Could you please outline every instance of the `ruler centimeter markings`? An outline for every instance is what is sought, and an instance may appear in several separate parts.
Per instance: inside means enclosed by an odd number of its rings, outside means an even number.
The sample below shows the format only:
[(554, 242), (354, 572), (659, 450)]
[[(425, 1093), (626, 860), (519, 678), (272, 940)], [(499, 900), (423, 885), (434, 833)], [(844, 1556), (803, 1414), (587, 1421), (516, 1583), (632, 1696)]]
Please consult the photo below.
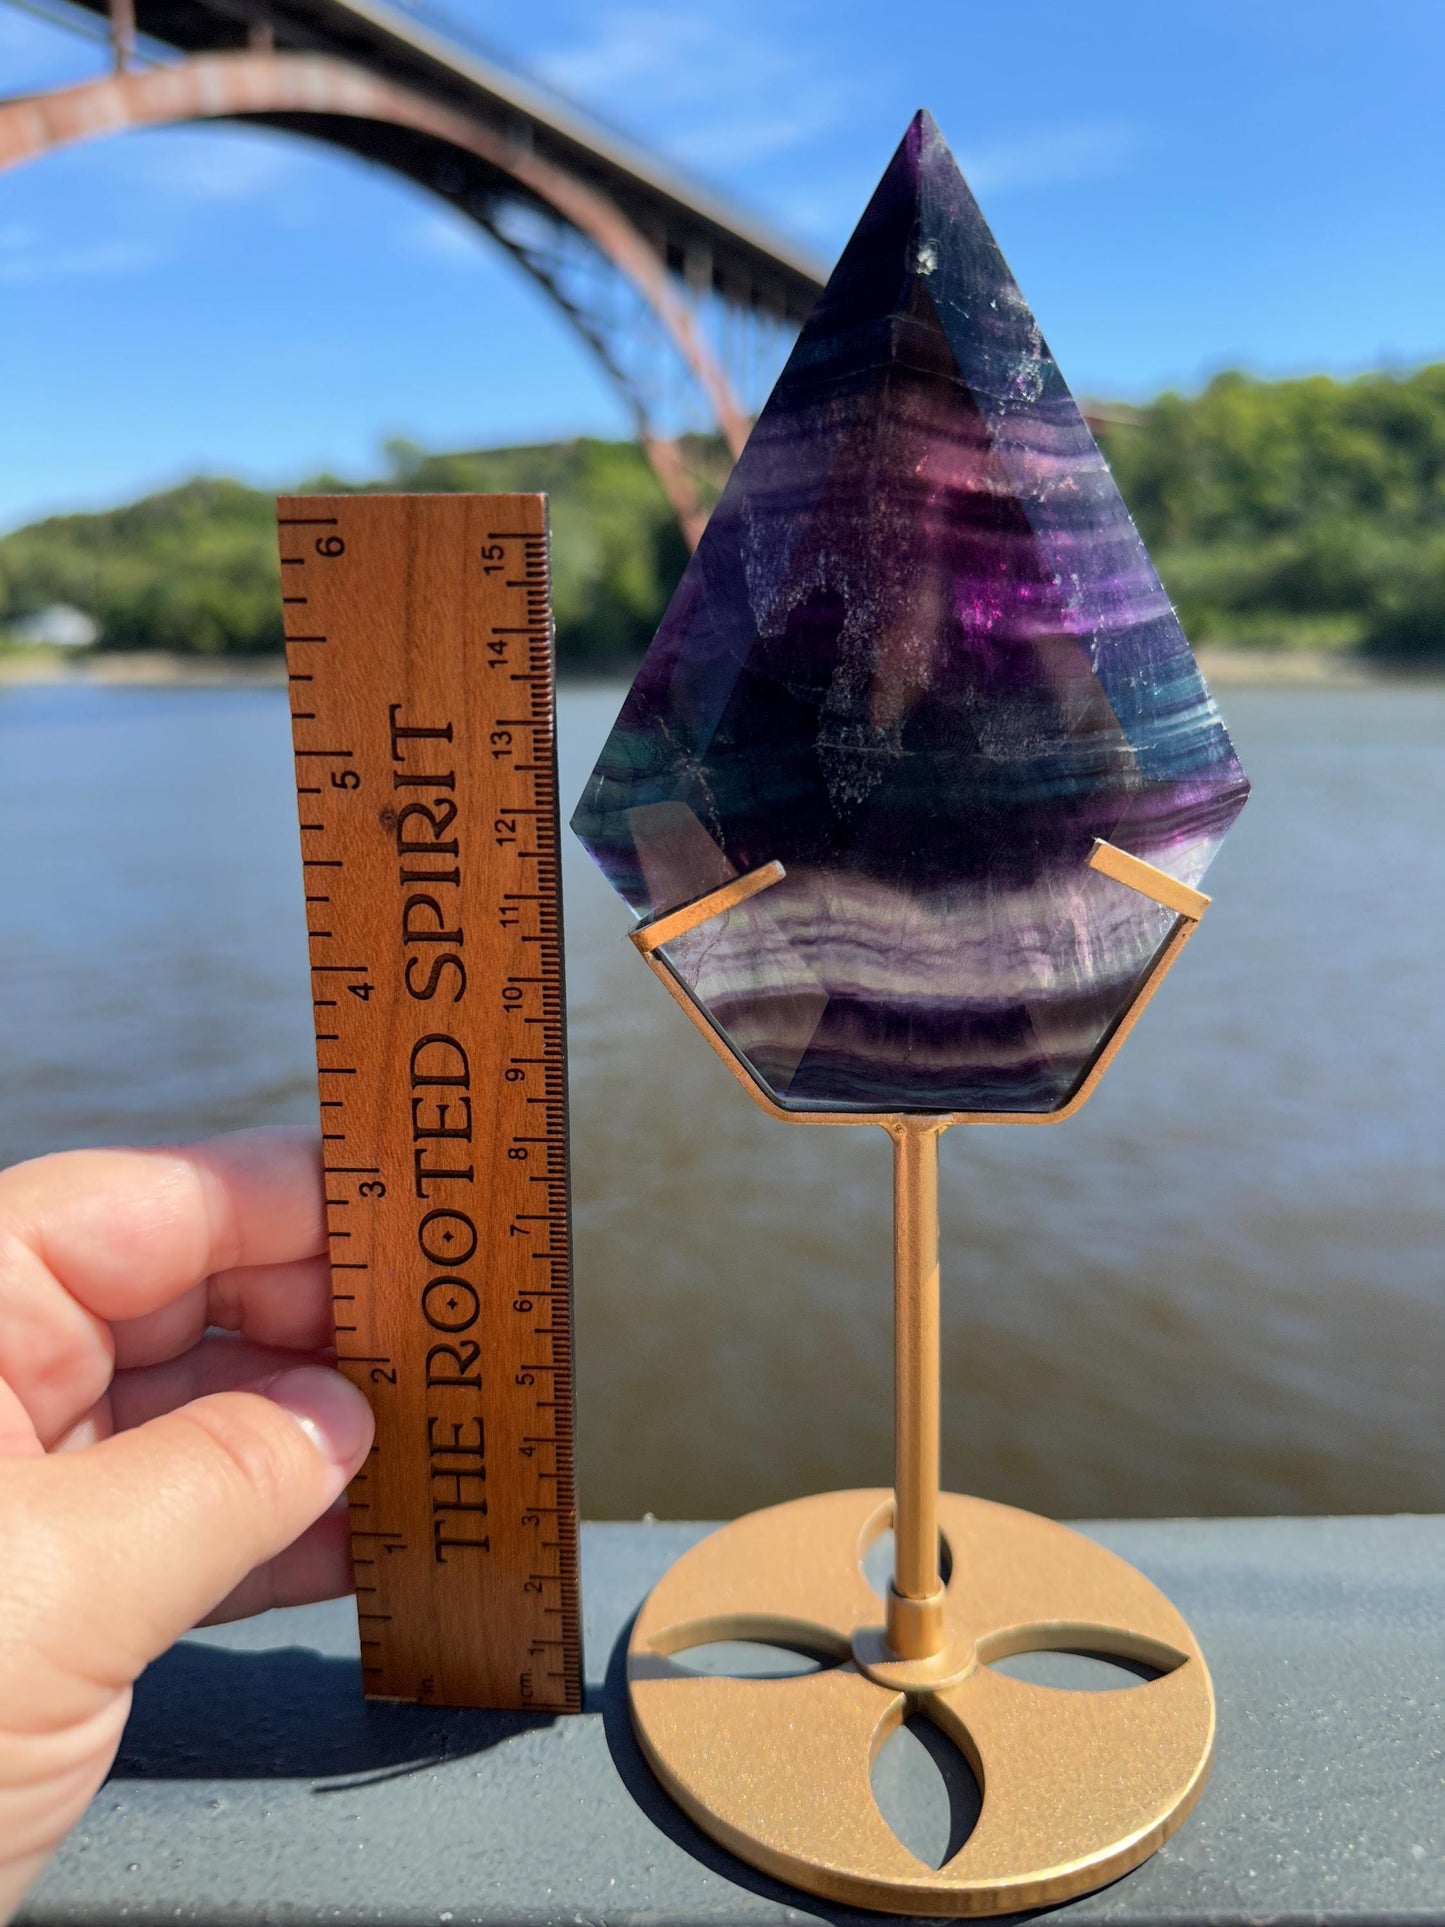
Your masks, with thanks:
[(349, 1493), (365, 1690), (370, 1697), (481, 1707), (580, 1710), (581, 1657), (574, 1460), (567, 1120), (554, 688), (545, 500), (542, 496), (287, 496), (277, 506), (301, 850), (308, 926), (338, 1362), (372, 1401), (376, 1446)]

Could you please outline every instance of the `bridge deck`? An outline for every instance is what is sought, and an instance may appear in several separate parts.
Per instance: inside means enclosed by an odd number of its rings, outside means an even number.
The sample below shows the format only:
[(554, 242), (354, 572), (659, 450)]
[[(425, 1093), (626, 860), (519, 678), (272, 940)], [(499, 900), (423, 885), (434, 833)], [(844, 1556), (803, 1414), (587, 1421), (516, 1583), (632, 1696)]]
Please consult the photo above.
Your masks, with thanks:
[[(325, 52), (406, 85), (504, 129), (518, 142), (597, 185), (658, 247), (668, 264), (735, 302), (787, 323), (801, 324), (821, 288), (824, 272), (820, 265), (746, 215), (672, 171), (644, 150), (427, 23), (376, 0), (159, 0), (138, 0), (138, 28), (146, 38), (189, 54), (246, 48), (258, 23), (271, 29), (277, 49)], [(315, 128), (294, 120), (296, 132), (314, 131), (365, 156), (398, 166), (396, 130), (365, 126)], [(427, 185), (436, 186), (433, 163), (424, 155), (400, 167)], [(104, 18), (108, 0), (73, 0), (74, 5)]]

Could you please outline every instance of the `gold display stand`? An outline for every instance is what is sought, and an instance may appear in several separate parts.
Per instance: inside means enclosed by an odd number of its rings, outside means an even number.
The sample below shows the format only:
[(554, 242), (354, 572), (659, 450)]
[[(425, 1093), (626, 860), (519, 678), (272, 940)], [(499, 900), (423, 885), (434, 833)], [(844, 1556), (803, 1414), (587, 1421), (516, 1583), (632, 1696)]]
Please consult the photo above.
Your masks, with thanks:
[[(665, 944), (781, 880), (783, 867), (773, 862), (636, 929), (632, 941), (713, 1048), (769, 1115), (793, 1123), (881, 1125), (893, 1138), (895, 1231), (895, 1457), (893, 1490), (825, 1493), (753, 1513), (714, 1533), (672, 1566), (641, 1609), (629, 1648), (629, 1689), (634, 1727), (651, 1766), (674, 1799), (715, 1840), (765, 1872), (838, 1902), (913, 1915), (980, 1915), (1036, 1907), (1095, 1889), (1140, 1864), (1183, 1822), (1204, 1787), (1213, 1746), (1214, 1702), (1207, 1667), (1187, 1624), (1156, 1587), (1114, 1554), (1058, 1524), (1012, 1508), (940, 1492), (938, 1139), (952, 1123), (1054, 1123), (1085, 1102), (1202, 915), (1210, 899), (1129, 854), (1098, 841), (1091, 866), (1173, 910), (1177, 920), (1068, 1103), (1051, 1113), (879, 1114), (789, 1112), (764, 1091), (661, 954)], [(914, 1712), (931, 1717), (967, 1758), (983, 1794), (979, 1821), (957, 1853), (938, 1870), (913, 1856), (886, 1824), (871, 1794), (870, 1769), (883, 1742)], [(995, 1671), (992, 1662), (1026, 1651), (1081, 1649), (1148, 1665), (1158, 1676), (1128, 1690), (1076, 1691), (1033, 1685)], [(726, 1640), (778, 1641), (832, 1658), (836, 1665), (783, 1680), (690, 1674), (670, 1658), (691, 1647)], [(863, 1575), (867, 1547), (892, 1526), (895, 1564), (885, 1607)]]

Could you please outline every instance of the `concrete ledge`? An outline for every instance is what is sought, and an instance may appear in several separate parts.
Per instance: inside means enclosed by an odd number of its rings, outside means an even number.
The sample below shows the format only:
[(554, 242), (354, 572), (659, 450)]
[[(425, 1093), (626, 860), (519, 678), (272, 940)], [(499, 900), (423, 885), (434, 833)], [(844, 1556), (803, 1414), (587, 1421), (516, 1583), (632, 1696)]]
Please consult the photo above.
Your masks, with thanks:
[[(572, 1721), (364, 1706), (360, 1700), (354, 1615), (349, 1604), (288, 1612), (190, 1637), (145, 1675), (115, 1773), (25, 1908), (27, 1923), (387, 1923), (666, 1923), (666, 1927), (817, 1921), (860, 1923), (881, 1917), (838, 1910), (758, 1876), (713, 1846), (657, 1790), (629, 1735), (620, 1644), (635, 1607), (668, 1563), (708, 1528), (688, 1525), (601, 1525), (583, 1529), (588, 1692), (586, 1713)], [(1215, 1675), (1221, 1732), (1213, 1780), (1195, 1816), (1153, 1861), (1109, 1889), (1056, 1911), (1075, 1919), (1126, 1923), (1445, 1924), (1445, 1517), (1121, 1523), (1086, 1527), (1158, 1582), (1193, 1622)]]

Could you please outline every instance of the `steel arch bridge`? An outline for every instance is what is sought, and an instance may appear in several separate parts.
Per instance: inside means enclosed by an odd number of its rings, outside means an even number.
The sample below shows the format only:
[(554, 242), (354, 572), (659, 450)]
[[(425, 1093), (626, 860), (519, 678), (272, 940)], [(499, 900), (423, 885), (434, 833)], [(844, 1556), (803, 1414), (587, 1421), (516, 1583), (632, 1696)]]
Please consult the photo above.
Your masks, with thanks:
[(0, 170), (75, 142), (140, 127), (215, 120), (270, 126), (324, 142), (389, 168), (442, 197), (492, 236), (556, 304), (589, 347), (633, 414), (638, 436), (690, 541), (695, 542), (707, 517), (706, 491), (681, 438), (687, 428), (720, 435), (734, 457), (779, 362), (823, 284), (819, 266), (646, 154), (471, 48), (455, 27), (396, 12), (382, 0), (68, 0), (41, 0), (46, 12), (110, 37), (115, 70), (107, 77), (54, 91), (0, 100)]

